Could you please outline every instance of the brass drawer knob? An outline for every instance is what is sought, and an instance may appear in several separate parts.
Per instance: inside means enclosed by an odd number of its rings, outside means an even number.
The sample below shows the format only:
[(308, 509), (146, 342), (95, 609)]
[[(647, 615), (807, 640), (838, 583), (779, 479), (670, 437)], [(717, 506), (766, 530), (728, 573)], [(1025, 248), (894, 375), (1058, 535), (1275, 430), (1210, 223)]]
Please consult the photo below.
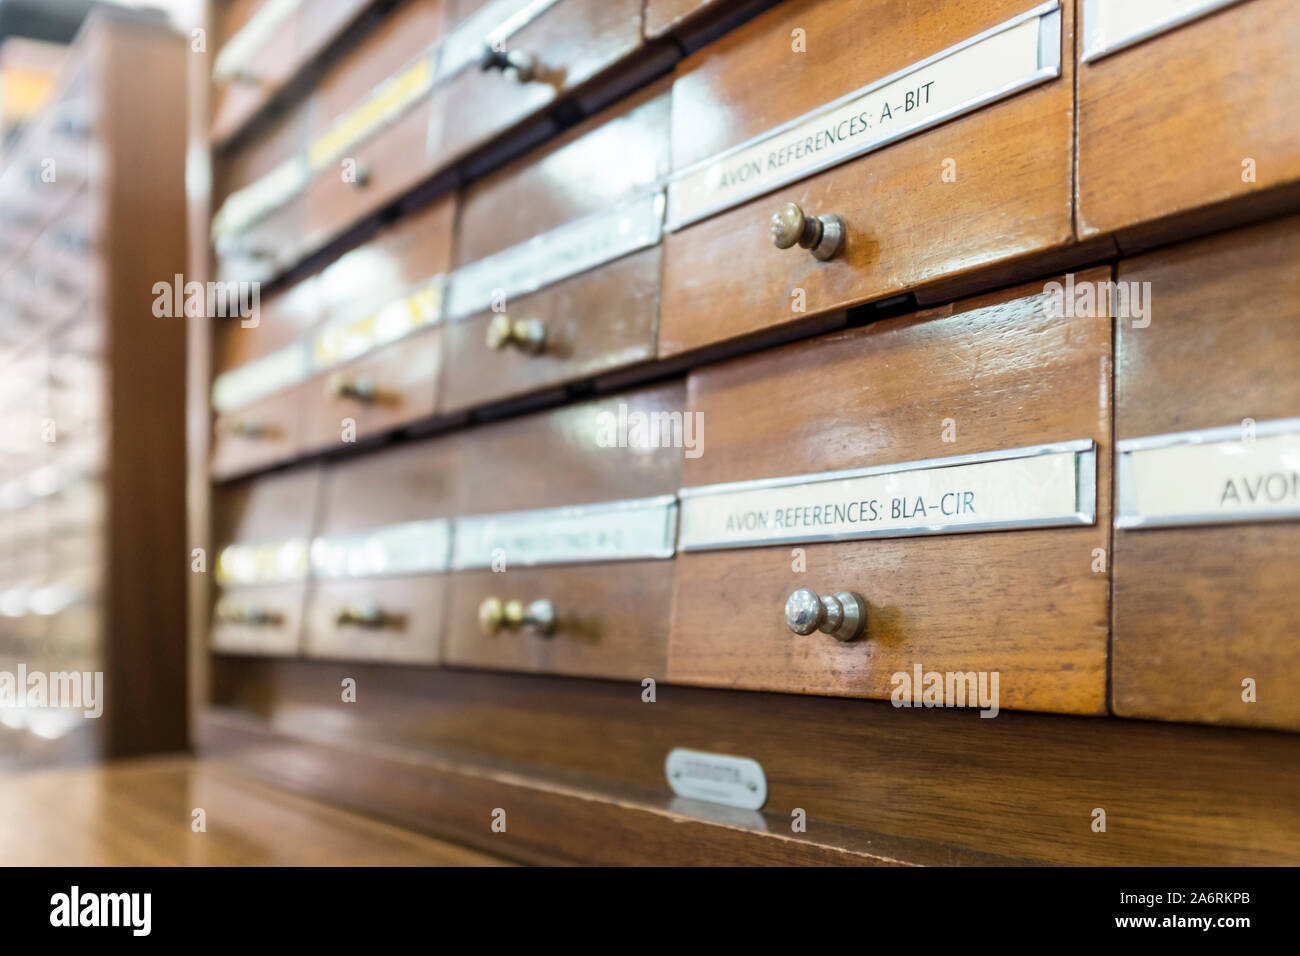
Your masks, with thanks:
[(544, 323), (539, 319), (512, 320), (504, 312), (494, 315), (486, 330), (486, 343), (492, 350), (501, 350), (511, 344), (520, 350), (530, 354), (539, 354), (544, 350), (546, 342), (546, 331)]
[(792, 593), (787, 600), (785, 607), (785, 615), (788, 628), (795, 634), (808, 635), (818, 630), (831, 635), (842, 641), (854, 641), (865, 632), (867, 621), (867, 608), (865, 600), (856, 592), (842, 591), (829, 595), (819, 595), (810, 588), (801, 588)]
[(488, 597), (481, 602), (478, 613), (480, 631), (486, 636), (494, 636), (504, 629), (513, 630), (528, 628), (543, 636), (549, 636), (554, 633), (556, 622), (556, 612), (551, 601), (543, 599), (533, 601), (526, 606), (519, 600), (503, 601), (496, 597)]
[(216, 616), (219, 623), (231, 625), (241, 625), (257, 627), (279, 627), (283, 622), (283, 616), (280, 612), (266, 608), (233, 606), (222, 605), (218, 607)]
[(336, 375), (329, 380), (327, 391), (328, 396), (337, 399), (350, 399), (363, 404), (368, 404), (374, 402), (378, 395), (378, 389), (370, 378), (359, 378), (355, 379), (340, 375)]
[(495, 70), (521, 84), (529, 82), (536, 76), (537, 60), (532, 54), (518, 50), (506, 51), (494, 49), (490, 44), (484, 44), (479, 59), (480, 70), (484, 72)]
[(390, 623), (391, 617), (377, 605), (372, 603), (363, 605), (343, 607), (338, 610), (335, 617), (335, 622), (337, 627), (352, 626), (369, 629), (381, 628)]
[(825, 214), (814, 217), (806, 216), (798, 204), (790, 202), (782, 206), (772, 217), (770, 226), (774, 244), (779, 249), (786, 249), (798, 244), (801, 248), (809, 249), (814, 257), (822, 261), (833, 259), (843, 248), (847, 230), (844, 220), (836, 214)]

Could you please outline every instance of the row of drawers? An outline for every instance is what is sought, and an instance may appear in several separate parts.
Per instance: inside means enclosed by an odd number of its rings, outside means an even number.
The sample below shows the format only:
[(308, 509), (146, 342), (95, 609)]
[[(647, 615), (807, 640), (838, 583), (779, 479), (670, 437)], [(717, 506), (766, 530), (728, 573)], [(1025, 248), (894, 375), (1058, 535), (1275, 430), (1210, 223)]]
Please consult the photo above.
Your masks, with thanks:
[[(1119, 121), (1087, 121), (1085, 103), (1105, 116), (1129, 101), (1122, 82), (1104, 98), (1085, 97), (1093, 71), (1126, 71), (1129, 84), (1205, 34), (1222, 39), (1225, 19), (1232, 23), (1233, 64), (1265, 28), (1268, 0), (1253, 0), (1081, 66), (1076, 206), (1073, 65), (1065, 55), (1054, 75), (1039, 66), (1050, 52), (1073, 51), (1074, 8), (1049, 2), (1022, 19), (1023, 3), (980, 3), (933, 24), (887, 6), (875, 11), (879, 29), (900, 40), (866, 56), (844, 39), (861, 11), (854, 4), (788, 1), (687, 60), (679, 70), (535, 152), (396, 224), (267, 301), (256, 329), (227, 321), (218, 338), (218, 383), (219, 437), (213, 471), (225, 477), (433, 415), (454, 414), (587, 380), (601, 380), (654, 360), (691, 360), (763, 337), (787, 337), (839, 323), (846, 308), (912, 293), (924, 304), (1049, 269), (1055, 255), (1082, 261), (1114, 249), (1094, 239), (1294, 180), (1296, 144), (1250, 135), (1254, 155), (1273, 154), (1268, 174), (1245, 181), (1238, 159), (1217, 190), (1181, 177), (1138, 175), (1093, 189), (1093, 165), (1123, 169), (1125, 160), (1108, 152)], [(984, 84), (1000, 90), (1017, 81), (1009, 72), (983, 78), (993, 53), (1012, 64), (1027, 41), (1034, 65), (1029, 88), (933, 127), (952, 103)], [(799, 220), (789, 203), (812, 216), (839, 216), (846, 234), (831, 260), (774, 244), (774, 221), (793, 240)], [(868, 147), (877, 131), (884, 147), (819, 171), (833, 140), (898, 99), (899, 129), (860, 130)], [(1165, 114), (1154, 108), (1140, 130), (1152, 143), (1125, 155), (1205, 158), (1206, 152), (1180, 127), (1151, 132)], [(788, 129), (781, 127), (847, 91), (921, 62), (921, 68), (836, 108), (851, 115)], [(772, 39), (796, 32), (846, 45), (810, 54), (780, 51), (781, 69), (771, 70)], [(931, 90), (937, 111), (906, 120), (915, 82)], [(957, 52), (928, 65), (925, 57), (956, 48)], [(1240, 148), (1225, 134), (1217, 149)], [(328, 208), (307, 197), (305, 210)]]
[[(1014, 0), (947, 2), (919, 11), (907, 3), (785, 0), (677, 65), (662, 109), (621, 124), (627, 138), (607, 136), (570, 170), (553, 163), (553, 177), (497, 201), (504, 215), (476, 227), (488, 238), (528, 226), (520, 241), (656, 184), (667, 190), (663, 350), (678, 353), (811, 314), (933, 285), (1101, 237), (1128, 235), (1146, 241), (1180, 217), (1295, 184), (1300, 177), (1291, 104), (1284, 94), (1295, 78), (1290, 49), (1300, 25), (1285, 0), (1180, 3), (1181, 13), (1212, 11), (1202, 19), (1168, 19), (1169, 4)], [(641, 43), (641, 3), (542, 2), (505, 45), (548, 64), (531, 83), (480, 74), (472, 65), (448, 75), (430, 51), (440, 35), (475, 46), (487, 24), (457, 11), (460, 30), (440, 31), (446, 12), (436, 0), (407, 0), (325, 75), (312, 98), (222, 162), (218, 196), (230, 195), (215, 224), (223, 278), (266, 278), (537, 110)], [(788, 201), (811, 216), (839, 215), (846, 235), (832, 262), (772, 247), (768, 220)], [(1166, 78), (1185, 69), (1202, 80), (1194, 102)], [(459, 266), (486, 253), (468, 237), (454, 256)]]
[[(1300, 239), (1295, 220), (1282, 220), (1100, 268), (886, 320), (695, 370), (686, 380), (395, 446), (360, 457), (221, 486), (216, 499), (216, 542), (224, 547), (212, 641), (219, 650), (434, 663), (880, 699), (896, 693), (898, 673), (996, 672), (1002, 708), (1300, 728), (1300, 711), (1284, 689), (1296, 670), (1287, 632), (1296, 610), (1291, 578), (1300, 536), (1294, 455), (1300, 399), (1292, 325), (1300, 315), (1295, 261)], [(855, 640), (794, 632), (786, 599), (801, 589), (862, 596), (867, 624)], [(1133, 440), (1207, 429), (1186, 446), (1217, 459), (1143, 458)], [(374, 535), (378, 529), (451, 518), (417, 541)], [(509, 514), (617, 501), (643, 503), (619, 512)], [(1152, 308), (1131, 310), (1140, 293)]]

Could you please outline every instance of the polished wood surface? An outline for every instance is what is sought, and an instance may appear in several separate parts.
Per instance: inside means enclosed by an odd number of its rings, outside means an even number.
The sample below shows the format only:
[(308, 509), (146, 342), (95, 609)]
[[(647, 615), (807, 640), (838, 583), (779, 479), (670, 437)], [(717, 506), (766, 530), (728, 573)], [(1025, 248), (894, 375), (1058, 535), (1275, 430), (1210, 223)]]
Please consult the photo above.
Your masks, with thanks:
[[(1296, 569), (1300, 556), (1300, 524), (1289, 522), (1211, 527), (1116, 530), (1114, 546), (1113, 693), (1115, 711), (1123, 715), (1300, 730), (1300, 701), (1288, 690), (1300, 677), (1295, 641)], [(1148, 328), (1117, 322), (1116, 438), (1130, 438), (1300, 416), (1300, 343), (1294, 333), (1300, 316), (1300, 220), (1289, 218), (1126, 260), (1117, 269), (1121, 281), (1150, 283), (1151, 322)], [(1256, 702), (1243, 702), (1243, 679), (1257, 681)]]
[[(1233, 216), (1231, 207), (1278, 186), (1300, 184), (1300, 112), (1293, 92), (1300, 84), (1300, 67), (1293, 53), (1300, 41), (1300, 20), (1289, 0), (1253, 0), (1214, 13), (1078, 68), (1078, 223), (1081, 237), (1117, 231), (1124, 246), (1131, 230), (1141, 246), (1203, 230)], [(1246, 180), (1246, 162), (1253, 163), (1253, 180)], [(1187, 217), (1200, 209), (1204, 216)]]
[[(697, 371), (691, 375), (689, 406), (707, 422), (706, 453), (683, 464), (685, 486), (888, 464), (1090, 438), (1098, 444), (1098, 516), (1095, 526), (886, 539), (802, 546), (805, 570), (798, 570), (793, 546), (679, 554), (669, 658), (669, 678), (677, 682), (752, 689), (887, 698), (898, 671), (999, 671), (1001, 707), (1092, 714), (1104, 712), (1107, 674), (1108, 575), (1094, 570), (1097, 550), (1109, 547), (1110, 319), (1046, 316), (1042, 283), (877, 323)], [(864, 638), (845, 644), (828, 635), (794, 636), (783, 623), (786, 596), (802, 586), (824, 593), (854, 589), (868, 601), (868, 630)], [(1080, 274), (1078, 282), (1109, 279), (1109, 269)], [(954, 441), (944, 441), (946, 422), (952, 423)]]
[[(756, 199), (666, 236), (659, 354), (674, 355), (866, 301), (879, 299), (1072, 243), (1073, 3), (1063, 6), (1061, 77)], [(821, 3), (791, 0), (768, 11), (678, 65), (673, 90), (673, 153), (675, 170), (697, 162), (1024, 12), (1021, 0), (926, 4), (894, 2), (865, 6), (852, 0)], [(836, 213), (849, 227), (844, 251), (831, 262), (819, 262), (802, 248), (776, 249), (770, 235), (770, 215), (790, 200), (810, 214)], [(805, 30), (812, 53), (791, 52), (793, 30)], [(954, 162), (956, 181), (943, 181), (947, 160)], [(1027, 262), (1016, 279), (1033, 274)]]
[(213, 540), (219, 548), (234, 542), (276, 542), (309, 536), (314, 523), (322, 471), (317, 465), (306, 465), (293, 470), (222, 485), (213, 490)]
[[(421, 866), (498, 865), (497, 858), (379, 822), (263, 784), (219, 761), (178, 757), (144, 761), (118, 762), (101, 767), (35, 771), (8, 775), (0, 792), (0, 859), (13, 866), (373, 866), (388, 865)], [(194, 809), (203, 809), (205, 832), (194, 831)]]
[(223, 589), (215, 600), (210, 629), (211, 648), (215, 651), (236, 654), (260, 654), (293, 655), (299, 651), (302, 639), (306, 586), (302, 584), (242, 586)]
[(319, 380), (312, 379), (256, 401), (242, 409), (218, 415), (213, 424), (210, 470), (213, 477), (220, 480), (229, 479), (295, 457), (305, 448), (303, 431), (306, 425), (306, 408), (319, 400), (323, 386)]
[[(447, 608), (445, 575), (435, 574), (394, 576), (313, 582), (304, 621), (304, 648), (308, 656), (357, 660), (380, 660), (413, 664), (434, 664), (440, 656), (440, 640)], [(358, 611), (378, 614), (375, 623), (358, 623), (347, 615)]]

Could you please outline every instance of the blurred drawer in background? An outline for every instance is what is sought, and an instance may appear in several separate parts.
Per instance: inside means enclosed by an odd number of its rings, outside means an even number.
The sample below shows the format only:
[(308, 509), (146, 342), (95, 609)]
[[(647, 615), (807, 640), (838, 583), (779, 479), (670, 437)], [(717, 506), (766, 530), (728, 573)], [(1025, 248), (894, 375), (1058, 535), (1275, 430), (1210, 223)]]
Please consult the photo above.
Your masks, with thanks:
[(1300, 679), (1295, 630), (1300, 611), (1296, 569), (1300, 566), (1300, 270), (1300, 219), (1290, 218), (1125, 260), (1119, 266), (1120, 287), (1133, 282), (1151, 306), (1144, 319), (1117, 319), (1116, 440), (1116, 528), (1114, 545), (1113, 708), (1122, 716), (1244, 725), (1300, 730), (1300, 701), (1291, 690)]
[(456, 249), (457, 265), (449, 300), (448, 362), (443, 404), (445, 409), (463, 409), (592, 376), (654, 357), (660, 263), (659, 241), (662, 203), (656, 188), (668, 171), (669, 100), (667, 82), (660, 82), (569, 133), (555, 143), (470, 186), (463, 194)]
[[(1109, 493), (1109, 318), (1063, 317), (1051, 292), (1036, 284), (850, 330), (697, 371), (689, 379), (689, 405), (708, 425), (704, 455), (685, 460), (669, 669), (674, 683), (888, 699), (898, 686), (894, 673), (997, 673), (1001, 707), (1095, 715), (1104, 711), (1107, 673)], [(853, 592), (865, 602), (856, 615), (863, 624), (832, 636), (834, 607), (821, 619), (794, 594), (807, 587), (817, 596)], [(1100, 269), (1075, 277), (1078, 283), (1108, 281), (1111, 272)], [(848, 625), (855, 609), (844, 599)]]
[[(676, 513), (671, 496), (680, 480), (682, 449), (657, 439), (683, 433), (683, 386), (675, 383), (484, 426), (458, 436), (456, 470), (464, 483), (455, 530), (445, 661), (457, 665), (639, 680), (664, 675), (672, 581), (672, 552)], [(650, 445), (646, 423), (651, 417), (670, 426)], [(642, 421), (640, 434), (629, 430)]]
[(1300, 9), (1290, 0), (1159, 0), (1086, 0), (1081, 4), (1080, 63), (1078, 70), (1078, 216), (1080, 236), (1118, 232), (1120, 245), (1134, 248), (1187, 234), (1188, 228), (1220, 227), (1239, 217), (1264, 215), (1281, 208), (1282, 200), (1270, 188), (1288, 187), (1292, 208), (1300, 194), (1300, 106), (1294, 92), (1300, 88)]
[(641, 0), (448, 0), (452, 13), (446, 41), (440, 53), (435, 109), (443, 116), (435, 151), (440, 166), (459, 158), (542, 111), (560, 97), (578, 89), (641, 48)]
[(1025, 0), (866, 5), (850, 0), (790, 0), (736, 29), (678, 66), (672, 95), (674, 179), (669, 187), (659, 354), (680, 353), (997, 266), (1002, 281), (1016, 274), (1016, 260), (1072, 244), (1072, 63), (1074, 4)]
[(211, 641), (213, 650), (227, 653), (288, 655), (298, 652), (302, 614), (309, 563), (309, 548), (320, 480), (319, 467), (311, 467), (223, 486), (214, 492), (213, 539), (217, 547), (215, 574), (218, 590), (212, 613)]
[(435, 79), (436, 45), (442, 30), (444, 0), (404, 0), (325, 74), (313, 95), (311, 131), (307, 147), (307, 161), (312, 177), (305, 199), (307, 211), (304, 249), (317, 248), (367, 215), (396, 199), (434, 171), (430, 153), (431, 123), (437, 120), (429, 95)]
[(330, 466), (322, 483), (321, 517), (312, 546), (313, 581), (306, 619), (306, 654), (318, 657), (383, 660), (425, 664), (436, 663), (445, 610), (444, 583), (450, 543), (450, 515), (456, 496), (455, 474), (450, 467), (453, 453), (445, 439), (410, 444)]

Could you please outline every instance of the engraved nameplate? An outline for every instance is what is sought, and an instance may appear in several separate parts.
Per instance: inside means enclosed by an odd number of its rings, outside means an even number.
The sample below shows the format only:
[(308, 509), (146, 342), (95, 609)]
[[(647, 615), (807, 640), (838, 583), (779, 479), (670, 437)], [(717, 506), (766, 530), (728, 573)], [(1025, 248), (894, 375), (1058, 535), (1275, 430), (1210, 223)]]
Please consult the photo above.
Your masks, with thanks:
[(456, 270), (451, 277), (447, 308), (448, 318), (461, 318), (489, 307), (495, 299), (528, 293), (658, 243), (661, 235), (664, 199), (662, 193), (656, 192), (606, 212), (602, 212), (562, 226)]
[(1090, 524), (1095, 521), (1096, 449), (1091, 439), (1052, 445), (819, 474), (688, 488), (679, 492), (681, 503), (680, 551), (701, 550), (793, 543)]
[(419, 329), (437, 322), (440, 318), (444, 279), (439, 275), (407, 295), (395, 300), (380, 310), (357, 319), (349, 319), (329, 324), (312, 340), (311, 365), (316, 372), (350, 360), (380, 347), (394, 342)]
[(1129, 528), (1250, 522), (1300, 518), (1300, 419), (1288, 419), (1119, 441), (1116, 445), (1117, 528)]
[(242, 407), (253, 401), (302, 381), (307, 376), (307, 358), (302, 343), (294, 343), (220, 374), (213, 380), (212, 405), (218, 412), (225, 412)]
[(652, 498), (464, 517), (455, 521), (452, 566), (456, 570), (487, 568), (503, 562), (505, 567), (587, 562), (667, 558), (673, 556), (676, 527), (676, 500), (671, 494)]
[(938, 54), (884, 78), (677, 174), (668, 185), (668, 229), (675, 229), (936, 124), (1061, 74), (1060, 5), (1054, 0)]
[(1082, 31), (1083, 53), (1081, 59), (1085, 62), (1100, 58), (1218, 10), (1239, 3), (1244, 0), (1082, 0)]
[(764, 805), (767, 795), (767, 785), (762, 765), (751, 759), (675, 747), (667, 756), (665, 763), (665, 774), (670, 787), (680, 797), (706, 801), (749, 810), (758, 810)]
[(506, 40), (542, 13), (555, 4), (558, 0), (494, 0), (474, 13), (453, 30), (441, 47), (437, 71), (437, 82), (444, 81), (477, 61), (484, 47), (491, 46), (495, 49), (507, 49)]
[(312, 142), (309, 148), (308, 159), (311, 170), (316, 171), (336, 158), (350, 146), (370, 136), (383, 126), (396, 120), (404, 111), (432, 89), (434, 82), (434, 68), (433, 55), (429, 54), (419, 58), (400, 72), (386, 79), (360, 104), (339, 117), (326, 132)]
[(451, 532), (450, 520), (444, 519), (428, 519), (386, 526), (352, 534), (319, 537), (312, 541), (310, 552), (311, 569), (318, 578), (350, 578), (371, 576), (441, 572), (447, 569)]
[(215, 579), (223, 586), (296, 582), (306, 580), (309, 564), (309, 543), (303, 539), (294, 539), (282, 542), (251, 544), (232, 544), (223, 549), (218, 556)]

